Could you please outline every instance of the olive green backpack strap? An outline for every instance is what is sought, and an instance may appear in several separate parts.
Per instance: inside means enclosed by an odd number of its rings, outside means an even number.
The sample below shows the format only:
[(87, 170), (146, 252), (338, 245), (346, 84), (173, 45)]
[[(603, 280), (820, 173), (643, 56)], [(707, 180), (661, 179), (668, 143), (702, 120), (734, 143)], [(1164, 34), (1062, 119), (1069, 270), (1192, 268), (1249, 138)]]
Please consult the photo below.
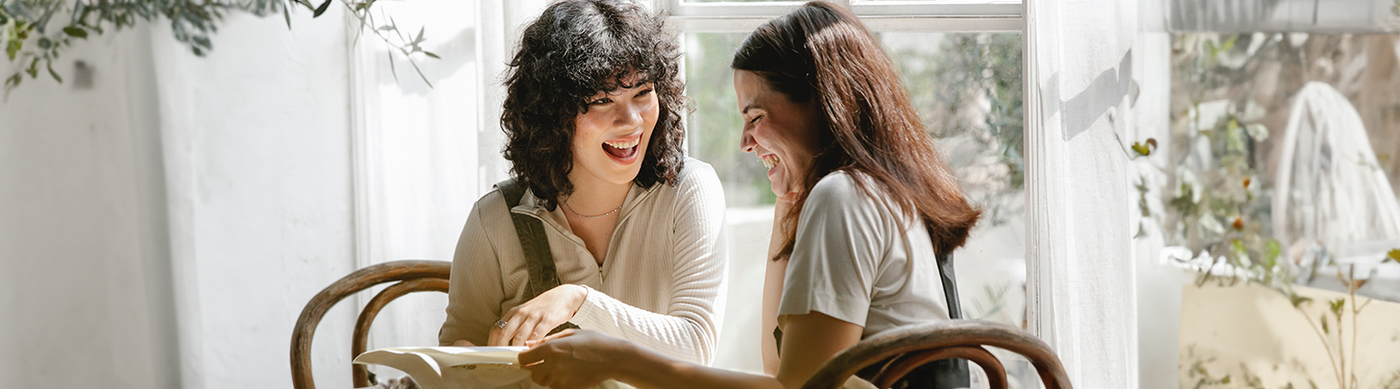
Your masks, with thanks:
[[(523, 252), (529, 274), (525, 302), (561, 284), (542, 221), (528, 215), (511, 212), (512, 208), (518, 206), (526, 190), (512, 178), (500, 182), (495, 185), (501, 192), (506, 202), (507, 211), (510, 215)], [(571, 323), (566, 322), (550, 332), (552, 334), (566, 329), (579, 327)]]

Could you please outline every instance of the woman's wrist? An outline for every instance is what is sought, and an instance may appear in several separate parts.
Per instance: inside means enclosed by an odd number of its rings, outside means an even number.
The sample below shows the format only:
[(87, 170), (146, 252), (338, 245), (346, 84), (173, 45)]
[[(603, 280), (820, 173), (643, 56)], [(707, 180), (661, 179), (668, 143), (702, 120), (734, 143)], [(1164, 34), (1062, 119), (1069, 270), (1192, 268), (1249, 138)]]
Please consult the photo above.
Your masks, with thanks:
[(622, 382), (631, 384), (635, 386), (642, 386), (655, 376), (669, 377), (675, 375), (670, 371), (673, 367), (664, 356), (644, 349), (630, 342), (618, 341), (612, 351), (617, 356), (613, 360), (623, 362), (618, 364), (613, 379)]
[(570, 286), (573, 292), (572, 294), (573, 298), (571, 302), (572, 311), (570, 317), (576, 316), (578, 312), (586, 301), (591, 289), (583, 285), (569, 284), (565, 284), (566, 286)]

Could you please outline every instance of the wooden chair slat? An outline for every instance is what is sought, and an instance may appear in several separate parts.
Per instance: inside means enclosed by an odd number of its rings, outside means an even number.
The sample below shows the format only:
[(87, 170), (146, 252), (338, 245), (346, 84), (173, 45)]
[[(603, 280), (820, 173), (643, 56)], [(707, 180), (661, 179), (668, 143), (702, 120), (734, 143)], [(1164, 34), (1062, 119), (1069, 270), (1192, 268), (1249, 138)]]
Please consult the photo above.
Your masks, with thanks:
[[(383, 283), (417, 279), (435, 279), (448, 280), (451, 267), (451, 262), (424, 260), (402, 260), (376, 264), (356, 271), (338, 280), (315, 295), (307, 304), (301, 313), (294, 327), (291, 340), (290, 355), (293, 387), (297, 389), (315, 389), (312, 372), (311, 355), (312, 340), (317, 327), (324, 316), (334, 305), (349, 296), (361, 291)], [(362, 340), (354, 340), (362, 344)]]
[[(1057, 356), (1043, 341), (1024, 331), (1004, 324), (975, 320), (953, 320), (944, 322), (909, 325), (887, 330), (863, 340), (828, 360), (804, 385), (803, 389), (837, 389), (851, 376), (864, 367), (901, 355), (950, 348), (992, 346), (1020, 354), (1028, 359), (1036, 369), (1047, 389), (1072, 389), (1062, 364)], [(894, 366), (885, 369), (892, 372)], [(925, 363), (937, 359), (927, 359)]]
[(952, 358), (966, 359), (982, 367), (988, 378), (991, 389), (1005, 389), (1007, 385), (1007, 375), (1004, 367), (996, 357), (984, 348), (979, 346), (959, 346), (912, 353), (899, 357), (882, 370), (873, 380), (873, 384), (880, 388), (888, 388), (892, 386), (901, 378), (920, 366), (938, 360)]

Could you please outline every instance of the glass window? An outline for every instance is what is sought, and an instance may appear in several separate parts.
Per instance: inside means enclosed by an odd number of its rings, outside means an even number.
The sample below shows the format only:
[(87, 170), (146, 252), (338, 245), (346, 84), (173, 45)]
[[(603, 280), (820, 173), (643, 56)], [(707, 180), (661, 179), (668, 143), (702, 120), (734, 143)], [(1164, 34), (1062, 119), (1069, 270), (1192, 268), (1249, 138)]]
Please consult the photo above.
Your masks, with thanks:
[(1205, 382), (1232, 375), (1276, 387), (1345, 382), (1347, 387), (1387, 387), (1400, 381), (1395, 360), (1386, 357), (1398, 347), (1394, 322), (1384, 318), (1400, 314), (1400, 264), (1384, 261), (1391, 250), (1400, 249), (1400, 110), (1400, 34), (1332, 34), (1296, 33), (1185, 33), (1171, 36), (1171, 132), (1157, 141), (1165, 161), (1165, 185), (1157, 197), (1143, 190), (1143, 215), (1159, 224), (1168, 259), (1198, 269), (1198, 286), (1183, 289), (1180, 336), (1180, 383)]

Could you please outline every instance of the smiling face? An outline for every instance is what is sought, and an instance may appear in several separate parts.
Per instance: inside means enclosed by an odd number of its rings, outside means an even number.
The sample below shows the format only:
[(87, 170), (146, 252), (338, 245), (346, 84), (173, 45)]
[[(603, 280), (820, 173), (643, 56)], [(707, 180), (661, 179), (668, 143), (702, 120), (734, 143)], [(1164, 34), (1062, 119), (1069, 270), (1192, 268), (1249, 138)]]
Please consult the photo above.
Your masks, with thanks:
[(755, 72), (735, 69), (734, 85), (739, 108), (745, 123), (741, 137), (741, 151), (754, 153), (768, 169), (767, 174), (774, 194), (780, 197), (792, 195), (803, 190), (803, 180), (810, 169), (820, 142), (818, 129), (821, 117), (814, 98), (802, 103), (791, 102), (785, 95), (771, 89), (766, 81)]
[(620, 80), (621, 86), (616, 90), (598, 93), (590, 97), (586, 111), (574, 117), (573, 152), (573, 169), (568, 178), (577, 185), (586, 180), (599, 180), (605, 183), (628, 186), (637, 177), (659, 115), (659, 103), (652, 83), (637, 83), (645, 77), (632, 71)]

